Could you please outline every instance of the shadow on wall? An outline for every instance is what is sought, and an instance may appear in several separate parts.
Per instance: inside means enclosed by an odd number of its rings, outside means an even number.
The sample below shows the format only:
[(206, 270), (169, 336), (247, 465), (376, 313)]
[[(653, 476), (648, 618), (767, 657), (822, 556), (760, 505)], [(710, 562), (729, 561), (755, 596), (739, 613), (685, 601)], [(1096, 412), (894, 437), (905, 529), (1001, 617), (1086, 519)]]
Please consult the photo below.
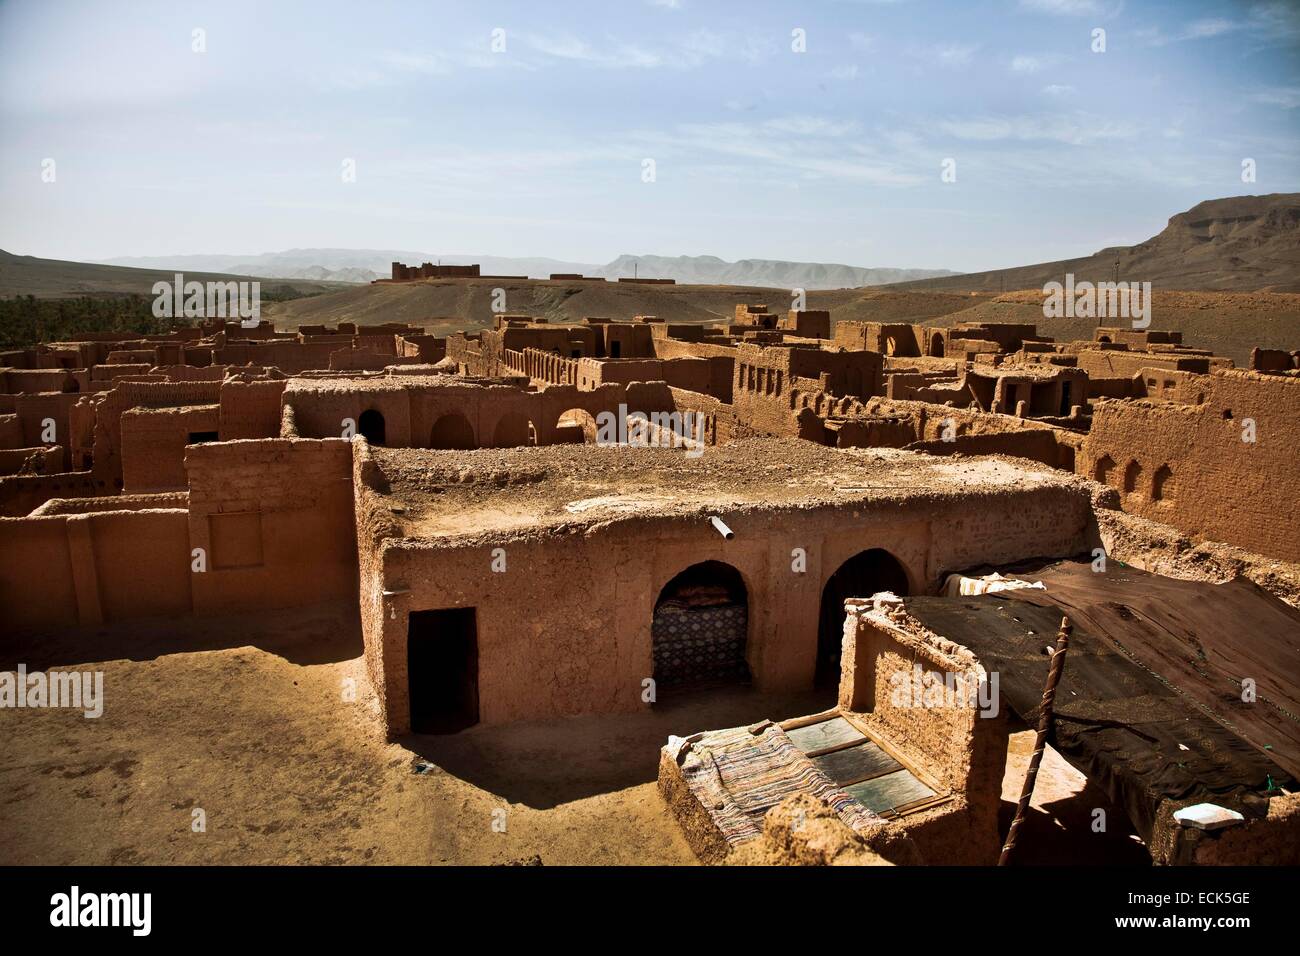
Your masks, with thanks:
[(710, 728), (748, 725), (765, 718), (780, 720), (825, 710), (835, 704), (834, 690), (792, 695), (765, 695), (740, 686), (678, 694), (642, 712), (616, 715), (597, 715), (474, 727), (458, 734), (436, 736), (404, 735), (396, 739), (403, 747), (447, 773), (512, 802), (543, 810), (576, 800), (656, 781), (660, 748), (669, 734), (686, 735)]
[(308, 607), (209, 617), (194, 616), (146, 618), (80, 630), (61, 629), (48, 635), (32, 634), (5, 641), (0, 648), (0, 670), (14, 670), (20, 661), (31, 671), (89, 662), (119, 659), (145, 661), (172, 654), (220, 650), (250, 646), (278, 656), (293, 664), (304, 666), (342, 662), (359, 657), (363, 652), (359, 610), (354, 601)]

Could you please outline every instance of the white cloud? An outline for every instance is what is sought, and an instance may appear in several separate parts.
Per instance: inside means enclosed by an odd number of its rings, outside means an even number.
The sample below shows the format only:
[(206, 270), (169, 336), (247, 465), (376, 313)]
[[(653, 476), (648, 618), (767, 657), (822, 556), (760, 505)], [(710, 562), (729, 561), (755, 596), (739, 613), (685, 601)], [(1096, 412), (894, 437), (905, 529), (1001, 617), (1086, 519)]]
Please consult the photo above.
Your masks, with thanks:
[(872, 50), (875, 45), (875, 38), (867, 34), (859, 32), (853, 32), (848, 35), (849, 45), (855, 50), (862, 52), (867, 52)]
[(1210, 18), (1195, 21), (1189, 24), (1183, 34), (1183, 38), (1192, 39), (1212, 37), (1236, 29), (1239, 25), (1222, 18)]
[(857, 78), (860, 72), (859, 67), (855, 64), (849, 64), (833, 68), (830, 72), (832, 78), (840, 80), (849, 80)]
[(980, 47), (976, 44), (970, 45), (953, 43), (926, 48), (915, 53), (923, 59), (937, 60), (939, 64), (948, 67), (957, 67), (964, 66), (970, 63), (975, 53)]
[(1100, 141), (1133, 139), (1139, 134), (1138, 128), (1130, 122), (1076, 112), (1070, 116), (1055, 114), (1039, 115), (967, 117), (940, 121), (936, 126), (946, 134), (960, 140), (991, 142), (1006, 141), (1030, 142), (1039, 141), (1083, 145)]
[(1295, 109), (1300, 106), (1300, 87), (1270, 87), (1251, 95), (1252, 100), (1259, 103), (1278, 106), (1288, 110)]
[(451, 72), (450, 66), (445, 59), (434, 55), (410, 53), (401, 51), (386, 51), (379, 55), (380, 62), (398, 72), (429, 75), (438, 74), (443, 74)]
[(1051, 84), (1043, 87), (1042, 92), (1050, 96), (1066, 96), (1071, 95), (1077, 91), (1074, 86), (1066, 84)]
[(1102, 3), (1097, 0), (1020, 0), (1021, 7), (1039, 12), (1070, 16), (1091, 15), (1097, 16), (1106, 15), (1107, 11)]
[(761, 37), (723, 33), (702, 29), (689, 33), (674, 45), (653, 48), (624, 42), (608, 37), (600, 42), (588, 41), (572, 35), (528, 34), (522, 39), (532, 51), (548, 59), (565, 61), (612, 69), (626, 68), (635, 69), (659, 68), (690, 69), (715, 60), (740, 60), (757, 63), (775, 49), (770, 42)]
[(1012, 72), (1028, 74), (1036, 73), (1045, 68), (1048, 64), (1047, 58), (1042, 56), (1022, 55), (1017, 55), (1010, 61), (1010, 68)]

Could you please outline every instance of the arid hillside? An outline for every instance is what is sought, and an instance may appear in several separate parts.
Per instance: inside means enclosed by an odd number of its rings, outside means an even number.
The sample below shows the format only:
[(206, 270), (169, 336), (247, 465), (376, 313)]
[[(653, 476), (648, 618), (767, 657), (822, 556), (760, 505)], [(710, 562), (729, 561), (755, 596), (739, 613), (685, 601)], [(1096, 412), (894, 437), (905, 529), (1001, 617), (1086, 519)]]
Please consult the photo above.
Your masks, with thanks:
[[(33, 296), (40, 298), (69, 298), (81, 296), (148, 295), (157, 281), (174, 282), (175, 271), (114, 266), (16, 255), (0, 250), (0, 297)], [(350, 284), (342, 282), (271, 278), (261, 277), (263, 295), (287, 293), (308, 295), (348, 288)], [(185, 271), (185, 279), (201, 282), (251, 280), (260, 278), (255, 276)]]
[(1104, 248), (1091, 256), (964, 275), (901, 283), (890, 288), (950, 291), (992, 291), (1041, 288), (1047, 281), (1059, 281), (1069, 272), (1078, 280), (1105, 281), (1116, 279), (1152, 283), (1156, 289), (1175, 290), (1258, 291), (1300, 292), (1300, 193), (1225, 198), (1206, 201), (1172, 217), (1164, 231), (1135, 246)]

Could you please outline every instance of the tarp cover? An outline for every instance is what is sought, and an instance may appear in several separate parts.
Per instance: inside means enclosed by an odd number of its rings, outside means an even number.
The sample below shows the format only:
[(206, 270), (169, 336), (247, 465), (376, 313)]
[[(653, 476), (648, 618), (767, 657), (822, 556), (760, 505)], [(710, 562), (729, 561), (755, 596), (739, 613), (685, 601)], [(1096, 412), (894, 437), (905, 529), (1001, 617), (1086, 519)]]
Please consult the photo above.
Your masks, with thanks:
[[(1055, 705), (1055, 716), (1049, 742), (1074, 766), (1107, 791), (1112, 800), (1125, 808), (1141, 837), (1149, 840), (1157, 810), (1163, 798), (1215, 803), (1237, 809), (1249, 818), (1263, 815), (1270, 787), (1296, 788), (1296, 780), (1266, 754), (1211, 717), (1176, 683), (1134, 661), (1106, 635), (1093, 630), (1089, 622), (1071, 617), (1075, 627)], [(1052, 593), (1050, 581), (1046, 592), (1027, 590), (961, 598), (918, 597), (904, 600), (909, 613), (932, 631), (972, 649), (988, 671), (998, 673), (1000, 703), (1035, 727), (1048, 665), (1062, 615), (1061, 609), (1029, 602), (1046, 600)]]
[[(1141, 665), (1152, 670), (1295, 776), (1300, 778), (1300, 612), (1242, 577), (1221, 585), (1161, 577), (1109, 560), (1103, 573), (1094, 572), (1089, 561), (1061, 561), (1039, 566), (1029, 574), (1046, 585), (1046, 592), (1016, 592), (1014, 599), (1059, 608), (1079, 625), (1104, 636)], [(1246, 678), (1254, 682), (1255, 703), (1243, 701), (1242, 684)]]

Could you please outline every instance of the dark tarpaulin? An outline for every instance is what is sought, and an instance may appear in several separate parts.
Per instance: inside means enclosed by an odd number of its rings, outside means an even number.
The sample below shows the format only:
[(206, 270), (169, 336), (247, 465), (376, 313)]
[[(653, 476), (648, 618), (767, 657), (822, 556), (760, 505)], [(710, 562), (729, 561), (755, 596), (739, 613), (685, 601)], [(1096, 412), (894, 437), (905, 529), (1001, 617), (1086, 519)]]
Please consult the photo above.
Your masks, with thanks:
[[(1266, 755), (1209, 716), (1167, 682), (1133, 660), (1085, 622), (1072, 620), (1075, 626), (1055, 704), (1055, 718), (1048, 740), (1068, 761), (1106, 791), (1113, 801), (1125, 808), (1140, 836), (1149, 841), (1158, 807), (1164, 799), (1207, 801), (1235, 809), (1250, 817), (1263, 816), (1270, 786), (1296, 789), (1296, 780)], [(989, 672), (998, 674), (1000, 703), (1035, 727), (1050, 655), (1062, 617), (1061, 609), (1009, 598), (1025, 591), (960, 598), (915, 597), (904, 601), (909, 612), (929, 630), (970, 648)]]
[[(1157, 673), (1192, 701), (1292, 774), (1300, 778), (1300, 612), (1243, 577), (1221, 585), (1174, 579), (1152, 574), (1109, 560), (1105, 572), (1094, 572), (1089, 561), (1057, 561), (1016, 573), (1027, 580), (1042, 581), (1047, 589), (1006, 592), (1016, 600), (1057, 607), (1082, 626), (1105, 637), (1137, 663)], [(1255, 683), (1255, 702), (1243, 701), (1242, 684), (1247, 678)]]

